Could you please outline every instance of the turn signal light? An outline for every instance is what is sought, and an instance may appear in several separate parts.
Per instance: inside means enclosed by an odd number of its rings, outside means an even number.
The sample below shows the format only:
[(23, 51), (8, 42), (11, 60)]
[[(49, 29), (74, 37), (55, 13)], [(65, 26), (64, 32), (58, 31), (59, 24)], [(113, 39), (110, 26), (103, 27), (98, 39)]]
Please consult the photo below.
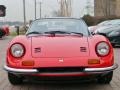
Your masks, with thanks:
[(88, 62), (88, 64), (100, 64), (100, 60), (98, 59), (89, 59)]
[(29, 60), (27, 61), (22, 61), (22, 66), (34, 66), (34, 61)]

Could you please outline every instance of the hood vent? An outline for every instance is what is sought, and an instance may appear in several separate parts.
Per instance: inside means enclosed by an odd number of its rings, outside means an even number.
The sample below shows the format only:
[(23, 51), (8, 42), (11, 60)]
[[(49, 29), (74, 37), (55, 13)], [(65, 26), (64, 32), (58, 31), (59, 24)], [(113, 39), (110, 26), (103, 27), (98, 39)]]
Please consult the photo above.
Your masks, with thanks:
[(86, 47), (80, 47), (80, 51), (82, 52), (86, 52), (87, 51)]
[(41, 48), (34, 48), (34, 52), (37, 53), (41, 52)]

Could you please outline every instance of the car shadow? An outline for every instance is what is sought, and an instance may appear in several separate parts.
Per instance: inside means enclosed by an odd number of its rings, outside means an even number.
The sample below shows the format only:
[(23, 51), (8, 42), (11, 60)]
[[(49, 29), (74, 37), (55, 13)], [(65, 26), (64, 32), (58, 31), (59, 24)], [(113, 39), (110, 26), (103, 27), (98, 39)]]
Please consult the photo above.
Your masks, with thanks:
[[(107, 85), (95, 83), (97, 82), (95, 80), (91, 80), (89, 81), (76, 81), (78, 82), (72, 81), (68, 82), (62, 81), (58, 82), (56, 81), (52, 81), (48, 82), (47, 80), (47, 82), (43, 82), (29, 81), (25, 81), (23, 85), (24, 86), (22, 87), (27, 86), (30, 88), (34, 88), (36, 90), (99, 90), (97, 89), (102, 90), (103, 90), (103, 86), (105, 86)], [(110, 87), (109, 83), (107, 86), (108, 86)]]

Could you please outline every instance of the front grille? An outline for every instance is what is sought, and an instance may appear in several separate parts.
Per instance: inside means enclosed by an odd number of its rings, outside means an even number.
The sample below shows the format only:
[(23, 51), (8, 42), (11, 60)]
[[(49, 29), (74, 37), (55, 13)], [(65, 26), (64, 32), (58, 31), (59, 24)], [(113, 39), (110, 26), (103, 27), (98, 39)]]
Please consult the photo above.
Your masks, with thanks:
[(82, 67), (55, 67), (53, 68), (38, 68), (37, 70), (41, 73), (58, 73), (71, 72), (81, 72), (86, 68)]

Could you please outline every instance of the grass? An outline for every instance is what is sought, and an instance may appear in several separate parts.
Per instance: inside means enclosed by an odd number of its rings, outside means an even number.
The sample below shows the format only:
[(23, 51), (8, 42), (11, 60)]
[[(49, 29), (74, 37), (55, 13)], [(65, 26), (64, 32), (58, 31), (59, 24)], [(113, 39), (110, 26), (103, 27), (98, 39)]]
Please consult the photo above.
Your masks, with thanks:
[(17, 37), (17, 33), (15, 32), (11, 32), (10, 35), (11, 36), (15, 37), (16, 35)]
[[(16, 32), (11, 32), (10, 35), (11, 36), (13, 37), (18, 36)], [(24, 35), (26, 33), (24, 32), (19, 32), (19, 35)]]

